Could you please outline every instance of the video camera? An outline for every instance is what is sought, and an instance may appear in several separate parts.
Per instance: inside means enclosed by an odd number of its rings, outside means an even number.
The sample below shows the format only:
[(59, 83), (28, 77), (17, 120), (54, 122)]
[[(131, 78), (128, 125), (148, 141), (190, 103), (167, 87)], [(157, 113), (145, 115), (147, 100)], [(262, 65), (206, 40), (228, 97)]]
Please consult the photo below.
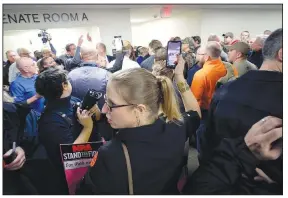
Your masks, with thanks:
[(50, 34), (45, 31), (47, 30), (42, 30), (40, 31), (42, 32), (38, 33), (38, 37), (43, 37), (41, 39), (43, 43), (43, 44), (48, 43), (46, 42), (52, 40), (51, 35)]

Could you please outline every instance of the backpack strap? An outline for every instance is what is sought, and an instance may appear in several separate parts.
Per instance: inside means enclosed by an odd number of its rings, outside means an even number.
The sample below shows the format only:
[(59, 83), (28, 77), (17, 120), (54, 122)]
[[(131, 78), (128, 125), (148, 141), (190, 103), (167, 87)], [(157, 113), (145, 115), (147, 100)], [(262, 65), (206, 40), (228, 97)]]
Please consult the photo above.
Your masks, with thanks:
[(133, 181), (132, 172), (131, 163), (127, 147), (126, 146), (123, 142), (122, 145), (122, 146), (124, 153), (126, 161), (127, 170), (128, 174), (128, 183), (129, 191), (129, 195), (133, 195), (134, 194), (133, 185)]
[[(53, 111), (48, 112), (51, 113), (52, 113), (56, 114), (65, 120), (69, 125), (71, 127), (73, 126), (73, 122), (65, 113), (61, 112)], [(43, 118), (43, 114), (44, 116), (45, 111), (43, 111), (39, 119), (38, 120), (38, 126), (39, 124)], [(46, 112), (48, 113), (47, 110)]]

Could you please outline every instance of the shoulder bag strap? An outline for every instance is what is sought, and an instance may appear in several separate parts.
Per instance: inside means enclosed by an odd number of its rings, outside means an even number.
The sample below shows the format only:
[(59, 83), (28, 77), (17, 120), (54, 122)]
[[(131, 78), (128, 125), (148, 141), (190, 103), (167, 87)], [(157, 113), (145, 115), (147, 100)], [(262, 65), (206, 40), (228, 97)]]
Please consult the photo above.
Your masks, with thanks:
[(133, 183), (132, 172), (130, 159), (128, 151), (126, 146), (123, 142), (122, 145), (126, 161), (127, 170), (128, 174), (128, 179), (129, 191), (129, 195), (133, 195), (134, 194), (133, 189)]

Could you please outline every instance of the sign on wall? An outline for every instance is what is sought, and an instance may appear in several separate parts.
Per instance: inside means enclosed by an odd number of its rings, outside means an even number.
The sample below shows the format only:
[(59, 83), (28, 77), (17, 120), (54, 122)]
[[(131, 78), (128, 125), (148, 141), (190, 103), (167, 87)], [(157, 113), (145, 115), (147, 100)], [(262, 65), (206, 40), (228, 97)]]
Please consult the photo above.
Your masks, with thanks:
[(11, 13), (9, 14), (3, 14), (3, 24), (22, 24), (41, 23), (50, 23), (65, 22), (69, 22), (80, 21), (78, 22), (88, 21), (88, 17), (87, 17), (86, 13), (47, 13), (39, 14), (29, 13), (25, 13), (17, 14)]

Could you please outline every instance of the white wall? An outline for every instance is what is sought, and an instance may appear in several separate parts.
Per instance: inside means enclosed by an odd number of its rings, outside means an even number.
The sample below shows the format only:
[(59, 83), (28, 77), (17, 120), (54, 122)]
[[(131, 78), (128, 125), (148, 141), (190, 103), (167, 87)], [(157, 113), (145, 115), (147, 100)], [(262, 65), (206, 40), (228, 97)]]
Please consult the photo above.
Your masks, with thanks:
[(201, 20), (197, 20), (201, 17), (199, 11), (187, 11), (176, 14), (173, 14), (171, 18), (161, 18), (150, 22), (146, 22), (137, 24), (132, 24), (132, 41), (133, 45), (147, 46), (152, 39), (156, 39), (161, 41), (164, 46), (171, 37), (179, 36), (179, 37), (183, 38), (194, 35), (200, 35), (200, 30)]
[[(51, 42), (55, 48), (58, 56), (65, 53), (65, 46), (69, 43), (73, 43), (77, 44), (79, 35), (84, 34), (84, 38), (86, 37), (86, 33), (89, 32), (93, 37), (93, 43), (94, 45), (101, 40), (100, 37), (99, 27), (82, 27), (80, 28), (65, 28), (49, 29), (46, 31), (52, 35), (52, 40)], [(8, 31), (4, 31), (3, 38), (3, 54), (8, 50), (15, 50), (20, 47), (28, 48), (32, 53), (36, 50), (40, 50), (45, 47), (49, 47), (48, 43), (44, 46), (40, 37), (38, 37), (39, 30), (33, 29), (35, 30), (24, 30), (14, 31), (12, 30)], [(89, 41), (84, 41), (83, 45), (88, 42)]]
[(230, 31), (234, 33), (234, 36), (240, 38), (240, 33), (245, 30), (248, 30), (250, 33), (252, 38), (259, 34), (263, 34), (264, 31), (268, 29), (272, 31), (282, 27), (282, 10), (267, 10), (253, 9), (249, 10), (245, 9), (220, 9), (216, 10), (215, 9), (211, 10), (202, 10), (201, 29), (201, 34), (203, 41), (206, 41), (210, 34), (210, 33), (214, 33), (220, 36), (224, 33)]
[[(25, 9), (21, 8), (21, 5), (13, 5), (14, 10), (9, 7), (9, 9), (5, 9), (5, 5), (4, 7), (3, 14), (17, 14), (15, 15), (24, 14), (38, 14), (40, 23), (24, 23), (22, 20), (22, 23), (3, 24), (4, 37), (7, 30), (24, 30), (49, 29), (55, 29), (59, 28), (63, 30), (63, 28), (73, 28), (75, 29), (80, 28), (88, 29), (95, 32), (99, 27), (101, 41), (105, 43), (107, 47), (108, 54), (112, 54), (112, 40), (115, 35), (121, 35), (123, 39), (132, 40), (131, 28), (130, 19), (130, 13), (129, 9), (89, 9), (89, 5), (86, 6), (86, 8), (77, 9), (72, 7), (62, 6), (53, 7), (53, 9), (48, 6), (35, 6), (34, 10), (33, 7), (35, 5), (30, 5), (28, 9), (27, 6)], [(63, 13), (78, 13), (79, 21), (70, 21), (48, 22), (44, 22), (43, 17), (43, 13), (51, 14), (56, 13), (60, 14)], [(51, 35), (55, 40), (58, 34), (59, 38), (65, 36), (69, 37), (69, 29), (68, 32), (60, 31), (55, 35)], [(88, 20), (81, 20), (83, 12), (88, 16)], [(98, 36), (91, 34), (93, 38)], [(75, 37), (76, 41), (80, 35)], [(93, 27), (98, 27), (93, 31)], [(54, 44), (58, 46), (57, 42)], [(9, 40), (8, 36), (6, 40)], [(18, 44), (16, 44), (18, 48)]]
[(205, 44), (209, 35), (212, 33), (219, 35), (221, 39), (223, 38), (221, 35), (226, 32), (230, 31), (234, 33), (235, 37), (240, 37), (241, 31), (248, 30), (252, 37), (262, 33), (267, 29), (272, 30), (282, 27), (282, 10), (280, 9), (227, 9), (184, 9), (182, 8), (178, 9), (176, 8), (172, 10), (172, 14), (170, 18), (154, 20), (142, 23), (132, 23), (132, 41), (134, 45), (148, 46), (149, 42), (153, 39), (159, 39), (164, 45), (167, 43), (168, 39), (174, 36), (179, 36), (183, 38), (196, 35), (201, 36), (204, 45)]

